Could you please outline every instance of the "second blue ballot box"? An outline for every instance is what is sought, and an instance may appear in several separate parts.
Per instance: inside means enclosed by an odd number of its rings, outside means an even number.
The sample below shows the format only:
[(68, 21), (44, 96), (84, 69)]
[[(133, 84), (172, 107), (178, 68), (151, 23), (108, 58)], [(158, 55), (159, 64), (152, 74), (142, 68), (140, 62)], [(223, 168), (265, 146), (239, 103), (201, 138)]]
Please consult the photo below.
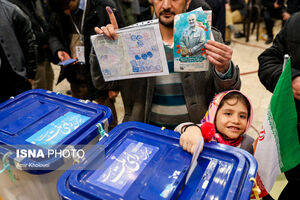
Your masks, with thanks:
[(59, 180), (57, 186), (58, 193), (62, 199), (105, 199), (109, 200), (122, 199), (194, 199), (241, 199), (249, 199), (253, 184), (249, 179), (255, 177), (257, 168), (257, 164), (254, 158), (247, 152), (237, 148), (215, 143), (205, 144), (204, 148), (198, 159), (198, 165), (186, 185), (184, 184), (192, 157), (192, 155), (183, 150), (179, 144), (179, 133), (153, 126), (137, 122), (128, 122), (117, 126), (110, 132), (110, 136), (100, 141), (97, 145), (103, 146), (103, 152), (101, 152), (95, 147), (88, 152), (86, 163), (76, 164), (62, 175)]

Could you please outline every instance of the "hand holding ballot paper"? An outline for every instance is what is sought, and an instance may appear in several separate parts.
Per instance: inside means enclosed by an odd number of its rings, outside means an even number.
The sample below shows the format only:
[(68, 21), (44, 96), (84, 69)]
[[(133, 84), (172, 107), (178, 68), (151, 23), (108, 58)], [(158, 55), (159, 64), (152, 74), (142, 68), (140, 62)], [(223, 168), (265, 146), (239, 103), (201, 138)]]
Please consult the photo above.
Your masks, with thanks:
[(114, 31), (118, 26), (115, 20), (113, 13), (110, 14), (111, 23), (105, 27), (96, 28), (97, 33), (102, 33), (105, 35), (95, 35), (90, 38), (92, 42), (100, 65), (103, 76), (106, 81), (144, 77), (166, 75), (168, 74), (168, 68), (163, 45), (157, 21), (146, 23), (146, 25), (142, 24), (137, 24)]

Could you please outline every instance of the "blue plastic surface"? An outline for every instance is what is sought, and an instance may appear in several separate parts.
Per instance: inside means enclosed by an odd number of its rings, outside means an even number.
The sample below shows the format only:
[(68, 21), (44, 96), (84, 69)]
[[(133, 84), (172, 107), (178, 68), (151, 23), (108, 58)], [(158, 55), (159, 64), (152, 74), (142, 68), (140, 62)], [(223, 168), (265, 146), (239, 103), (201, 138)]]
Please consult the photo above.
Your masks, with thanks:
[[(179, 133), (168, 130), (162, 130), (158, 127), (153, 126), (137, 122), (128, 122), (119, 125), (110, 132), (110, 137), (104, 139), (97, 144), (105, 146), (105, 158), (104, 167), (94, 171), (88, 170), (75, 170), (80, 165), (75, 165), (64, 173), (60, 178), (57, 185), (58, 192), (62, 199), (150, 199), (188, 199), (192, 198), (197, 199), (228, 199), (249, 199), (253, 183), (248, 179), (255, 177), (257, 166), (255, 159), (248, 153), (242, 150), (228, 146), (215, 143), (209, 144), (205, 144), (203, 152), (198, 159), (199, 163), (188, 183), (184, 187), (184, 183), (192, 156), (183, 150), (179, 145)], [(97, 151), (98, 148), (93, 148), (87, 153), (89, 154), (85, 164), (81, 164), (81, 168), (85, 169), (91, 165), (101, 165), (102, 160), (97, 159), (97, 154), (104, 153)], [(144, 148), (149, 150), (146, 155)]]
[[(76, 98), (71, 97), (40, 89), (35, 89), (23, 93), (7, 101), (0, 104), (0, 157), (9, 152), (13, 153), (9, 157), (12, 165), (15, 164), (14, 160), (16, 156), (16, 148), (22, 147), (28, 145), (32, 145), (33, 149), (37, 145), (41, 146), (45, 145), (54, 146), (58, 149), (63, 145), (85, 145), (93, 139), (99, 134), (96, 124), (101, 123), (104, 127), (104, 121), (108, 125), (112, 120), (112, 115), (111, 110), (107, 107), (89, 102), (85, 102)], [(31, 160), (27, 158), (22, 160), (20, 164), (25, 164), (29, 162), (37, 162), (41, 164), (47, 164), (52, 167), (59, 167), (63, 164), (63, 160), (54, 159), (42, 160)], [(46, 173), (46, 171), (39, 170), (37, 171), (31, 170), (30, 173)], [(40, 140), (46, 136), (48, 140)]]
[(250, 199), (253, 183), (250, 179), (251, 178), (256, 176), (257, 167), (257, 163), (253, 156), (247, 152), (239, 148), (236, 148), (221, 144), (213, 143), (206, 143), (202, 152), (198, 160), (198, 165), (187, 183), (181, 193), (179, 200), (189, 199), (202, 200), (208, 199), (231, 200), (243, 200)]

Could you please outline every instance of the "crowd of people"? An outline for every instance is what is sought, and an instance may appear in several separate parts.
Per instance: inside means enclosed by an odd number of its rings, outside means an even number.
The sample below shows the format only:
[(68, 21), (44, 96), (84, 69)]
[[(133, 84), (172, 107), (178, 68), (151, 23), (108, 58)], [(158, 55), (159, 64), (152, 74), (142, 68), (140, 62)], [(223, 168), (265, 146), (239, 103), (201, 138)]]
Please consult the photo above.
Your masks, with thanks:
[[(241, 85), (240, 75), (238, 66), (232, 62), (232, 48), (223, 42), (230, 42), (231, 34), (234, 30), (234, 23), (243, 20), (247, 15), (246, 10), (247, 2), (243, 0), (229, 1), (220, 0), (216, 1), (194, 0), (121, 0), (0, 0), (0, 89), (1, 93), (0, 102), (4, 102), (9, 98), (32, 88), (41, 88), (53, 91), (54, 75), (50, 63), (57, 63), (76, 57), (79, 61), (67, 66), (61, 66), (58, 82), (66, 78), (70, 85), (72, 97), (93, 100), (99, 104), (108, 106), (113, 112), (113, 122), (110, 129), (117, 125), (117, 114), (114, 104), (115, 99), (120, 91), (123, 100), (125, 115), (123, 121), (138, 121), (177, 130), (181, 133), (180, 144), (187, 151), (193, 153), (199, 137), (203, 137), (199, 124), (208, 123), (214, 124), (216, 132), (210, 140), (225, 144), (242, 148), (252, 153), (254, 139), (245, 134), (251, 124), (253, 113), (250, 101), (245, 94), (239, 92)], [(99, 65), (89, 37), (97, 33), (106, 35), (109, 39), (114, 40), (118, 39), (117, 29), (137, 22), (152, 19), (152, 9), (154, 14), (159, 20), (159, 26), (165, 51), (170, 74), (165, 76), (144, 78), (105, 82), (101, 73)], [(300, 113), (300, 72), (299, 68), (300, 40), (298, 33), (300, 21), (300, 1), (292, 0), (260, 0), (263, 7), (262, 15), (265, 22), (268, 36), (266, 43), (274, 42), (272, 46), (262, 53), (259, 57), (259, 70), (258, 74), (261, 82), (272, 93), (282, 71), (283, 55), (290, 54), (292, 66), (293, 92), (298, 113)], [(201, 72), (174, 72), (173, 50), (174, 16), (181, 13), (194, 9), (201, 6), (205, 10), (213, 10), (213, 22), (212, 33), (215, 41), (209, 40), (200, 47), (205, 47), (210, 70)], [(297, 188), (300, 184), (300, 165), (286, 172), (288, 183), (279, 199), (292, 199), (296, 194)], [(195, 16), (191, 15), (187, 22), (195, 29), (186, 34), (191, 35), (183, 41), (187, 48), (192, 48), (189, 38), (202, 33), (200, 28), (195, 26)], [(273, 30), (274, 18), (283, 19), (283, 28), (274, 40)], [(172, 100), (175, 96), (177, 101), (176, 106)], [(187, 50), (186, 56), (194, 52)], [(300, 132), (300, 123), (298, 123), (298, 136)]]

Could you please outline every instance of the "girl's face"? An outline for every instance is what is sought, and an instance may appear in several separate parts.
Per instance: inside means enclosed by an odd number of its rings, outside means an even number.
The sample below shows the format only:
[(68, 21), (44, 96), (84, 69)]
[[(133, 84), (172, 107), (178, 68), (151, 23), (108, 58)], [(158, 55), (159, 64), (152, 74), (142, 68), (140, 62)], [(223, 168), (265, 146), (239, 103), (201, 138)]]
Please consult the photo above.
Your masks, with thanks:
[(219, 132), (220, 133), (226, 136), (230, 139), (235, 139), (245, 132), (247, 124), (248, 118), (248, 111), (246, 105), (239, 100), (234, 98), (235, 99), (230, 99), (226, 100), (221, 108), (217, 111), (216, 120), (215, 122), (216, 128)]

